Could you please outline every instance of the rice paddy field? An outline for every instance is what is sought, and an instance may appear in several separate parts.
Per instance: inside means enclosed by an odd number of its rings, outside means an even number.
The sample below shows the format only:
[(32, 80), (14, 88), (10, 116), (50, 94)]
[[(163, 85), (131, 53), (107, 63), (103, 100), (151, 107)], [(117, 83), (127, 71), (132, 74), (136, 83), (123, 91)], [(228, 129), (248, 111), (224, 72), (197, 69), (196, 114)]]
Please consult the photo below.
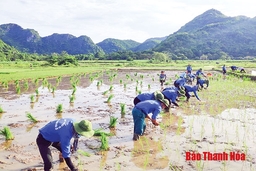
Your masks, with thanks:
[[(160, 87), (159, 76), (161, 68), (149, 69), (136, 69), (131, 67), (119, 69), (104, 69), (100, 68), (96, 71), (79, 72), (68, 75), (64, 74), (52, 77), (35, 77), (28, 79), (16, 79), (0, 85), (0, 130), (4, 133), (7, 127), (12, 135), (11, 140), (6, 140), (6, 134), (0, 135), (0, 170), (13, 171), (43, 170), (43, 164), (35, 142), (39, 129), (50, 121), (61, 118), (71, 117), (77, 120), (86, 119), (91, 121), (95, 130), (105, 131), (105, 136), (94, 136), (90, 138), (79, 138), (79, 150), (72, 155), (72, 160), (81, 171), (97, 171), (106, 170), (125, 171), (129, 170), (140, 171), (145, 170), (208, 171), (256, 171), (255, 125), (256, 119), (256, 88), (255, 81), (251, 81), (249, 77), (238, 77), (228, 74), (225, 79), (219, 71), (209, 69), (204, 73), (210, 73), (208, 78), (210, 83), (208, 88), (197, 92), (202, 101), (198, 101), (195, 97), (191, 97), (189, 103), (182, 99), (178, 102), (180, 107), (173, 107), (159, 114), (157, 119), (160, 125), (155, 127), (150, 121), (146, 120), (147, 125), (146, 134), (137, 141), (133, 141), (133, 121), (131, 113), (133, 106), (133, 100), (139, 93), (152, 92), (171, 86), (182, 70), (166, 68), (167, 80), (164, 86)], [(68, 170), (67, 164), (59, 162), (59, 153), (53, 147), (52, 151), (54, 159), (54, 170)]]

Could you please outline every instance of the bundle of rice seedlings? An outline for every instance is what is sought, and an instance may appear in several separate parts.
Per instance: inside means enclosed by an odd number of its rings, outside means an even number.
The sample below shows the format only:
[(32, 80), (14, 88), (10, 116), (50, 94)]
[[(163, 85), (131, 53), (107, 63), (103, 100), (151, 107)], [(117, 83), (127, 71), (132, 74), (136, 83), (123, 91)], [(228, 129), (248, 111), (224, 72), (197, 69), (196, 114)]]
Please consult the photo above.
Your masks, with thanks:
[(126, 105), (127, 104), (122, 103), (120, 104), (121, 110), (121, 115), (125, 115)]
[(5, 136), (5, 139), (8, 140), (13, 140), (14, 138), (13, 134), (11, 132), (10, 128), (6, 126), (5, 126), (3, 130), (0, 130), (0, 135), (1, 135)]
[(115, 127), (117, 123), (118, 118), (114, 117), (115, 116), (110, 116), (110, 123), (109, 127), (111, 128), (115, 128)]
[(111, 94), (110, 95), (107, 100), (107, 103), (110, 103), (112, 99), (114, 96), (115, 95)]
[(37, 123), (38, 121), (34, 116), (33, 117), (31, 113), (27, 113), (26, 115), (29, 120), (34, 123)]
[(57, 107), (56, 112), (58, 113), (62, 113), (63, 112), (63, 108), (62, 104), (59, 104)]
[(113, 134), (111, 133), (109, 133), (102, 131), (101, 127), (100, 129), (95, 129), (94, 131), (94, 135), (92, 136), (101, 136), (103, 134), (107, 136), (113, 136)]
[(101, 134), (101, 143), (100, 150), (106, 151), (109, 150), (109, 146), (107, 136), (105, 134)]

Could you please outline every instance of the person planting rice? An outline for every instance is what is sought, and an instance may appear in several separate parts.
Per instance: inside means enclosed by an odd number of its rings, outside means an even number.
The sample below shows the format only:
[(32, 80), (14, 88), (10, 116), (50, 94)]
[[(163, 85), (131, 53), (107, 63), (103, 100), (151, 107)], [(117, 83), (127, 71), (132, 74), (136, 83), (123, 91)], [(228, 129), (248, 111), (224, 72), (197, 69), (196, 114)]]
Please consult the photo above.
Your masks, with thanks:
[(83, 120), (79, 122), (74, 122), (74, 120), (70, 118), (64, 118), (56, 120), (50, 122), (40, 129), (39, 130), (39, 134), (36, 140), (37, 145), (39, 149), (39, 151), (44, 163), (44, 171), (48, 171), (54, 168), (53, 167), (52, 160), (53, 162), (51, 151), (49, 147), (52, 146), (54, 147), (61, 152), (63, 157), (64, 157), (66, 163), (70, 169), (72, 171), (77, 171), (79, 170), (75, 167), (70, 158), (71, 152), (71, 144), (70, 142), (73, 137), (74, 139), (74, 143), (73, 147), (75, 151), (76, 150), (79, 137), (82, 136), (89, 137), (93, 136), (94, 133), (91, 122), (87, 120)]
[[(159, 99), (157, 100), (149, 100), (143, 101), (135, 105), (135, 106), (132, 111), (133, 118), (134, 124), (134, 131), (133, 140), (136, 141), (143, 135), (146, 129), (145, 117), (151, 120), (152, 124), (155, 124), (153, 125), (158, 126), (159, 124), (156, 120), (157, 117), (163, 108), (164, 109), (169, 106), (169, 101), (166, 99)], [(152, 117), (149, 116), (150, 113), (152, 113)]]
[(185, 90), (181, 89), (183, 90), (176, 90), (169, 89), (162, 91), (162, 95), (163, 94), (165, 99), (169, 100), (170, 105), (171, 103), (178, 107), (179, 107), (179, 106), (176, 101), (179, 101), (177, 100), (179, 96), (185, 96)]
[(159, 91), (157, 91), (153, 93), (142, 93), (136, 96), (133, 101), (134, 105), (135, 105), (140, 102), (142, 101), (149, 100), (154, 100), (163, 99), (164, 97), (164, 95)]
[(201, 67), (196, 73), (196, 75), (195, 73), (196, 77), (201, 77), (201, 75), (205, 77), (207, 77), (203, 72)]
[(186, 82), (186, 78), (185, 77), (182, 77), (178, 78), (178, 79), (174, 81), (174, 86), (178, 88), (179, 90), (179, 88), (184, 86)]
[(161, 71), (161, 73), (159, 77), (159, 78), (161, 85), (162, 87), (163, 85), (163, 84), (166, 80), (167, 77), (164, 71)]
[(198, 97), (197, 93), (199, 86), (199, 85), (192, 86), (188, 85), (186, 85), (184, 86), (185, 90), (185, 95), (187, 99), (186, 100), (188, 103), (190, 98), (191, 97), (190, 92), (193, 92), (196, 98), (200, 101), (202, 100)]
[[(197, 81), (196, 85), (198, 85), (200, 89), (206, 88), (204, 89), (208, 88), (209, 84), (209, 80), (207, 79), (202, 79), (201, 77), (197, 77)], [(204, 83), (206, 86), (207, 87), (204, 87)]]

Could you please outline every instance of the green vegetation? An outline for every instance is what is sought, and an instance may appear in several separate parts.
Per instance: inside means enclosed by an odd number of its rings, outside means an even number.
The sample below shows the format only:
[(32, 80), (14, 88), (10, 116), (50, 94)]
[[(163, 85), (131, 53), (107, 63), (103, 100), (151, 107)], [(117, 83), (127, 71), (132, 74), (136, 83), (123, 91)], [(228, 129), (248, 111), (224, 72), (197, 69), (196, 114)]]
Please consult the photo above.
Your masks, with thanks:
[(62, 104), (58, 104), (56, 111), (56, 113), (62, 113), (63, 112), (63, 108)]
[(109, 145), (107, 137), (105, 134), (101, 134), (101, 143), (100, 150), (105, 151), (109, 150)]
[(115, 128), (117, 123), (118, 118), (114, 117), (115, 116), (110, 116), (110, 122), (109, 127), (111, 128)]
[(6, 126), (2, 129), (4, 130), (0, 130), (0, 135), (3, 135), (4, 136), (6, 140), (13, 140), (14, 138), (14, 137), (9, 127)]
[(38, 121), (34, 116), (33, 117), (31, 113), (27, 113), (26, 116), (29, 120), (30, 121), (34, 123), (37, 123)]
[(108, 133), (103, 131), (102, 130), (100, 127), (99, 129), (95, 129), (94, 131), (94, 135), (92, 136), (102, 136), (100, 135), (105, 134), (107, 136), (113, 136), (113, 134), (112, 133)]
[(0, 105), (0, 113), (4, 113), (4, 111), (2, 107)]

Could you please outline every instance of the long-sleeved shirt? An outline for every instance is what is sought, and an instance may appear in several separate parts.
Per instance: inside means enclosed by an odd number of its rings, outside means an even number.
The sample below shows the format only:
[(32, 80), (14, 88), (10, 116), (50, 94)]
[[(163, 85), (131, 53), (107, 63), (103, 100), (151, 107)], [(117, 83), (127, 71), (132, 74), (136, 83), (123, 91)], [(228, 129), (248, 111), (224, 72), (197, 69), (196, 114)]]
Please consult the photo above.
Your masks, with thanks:
[(190, 73), (192, 72), (192, 68), (191, 65), (188, 65), (187, 68), (187, 72)]
[(137, 97), (140, 101), (151, 100), (155, 100), (155, 98), (154, 93), (141, 93), (143, 94), (139, 94)]
[(161, 103), (159, 101), (155, 100), (145, 100), (147, 101), (143, 101), (135, 105), (135, 109), (136, 108), (140, 110), (145, 114), (147, 115), (151, 113), (152, 113), (152, 117), (150, 117), (154, 120), (156, 120), (156, 119), (158, 115), (161, 111), (162, 110)]
[(178, 106), (178, 103), (177, 105), (176, 100), (178, 96), (178, 94), (176, 90), (164, 90), (162, 93), (164, 96), (170, 100), (171, 100), (171, 102), (177, 106)]
[(189, 92), (193, 92), (197, 99), (200, 100), (200, 99), (197, 94), (198, 89), (198, 85), (193, 86), (187, 85), (184, 86), (186, 92), (189, 93)]
[(71, 145), (70, 142), (72, 138), (72, 137), (76, 135), (73, 124), (74, 120), (70, 118), (64, 118), (56, 120), (50, 122), (39, 130), (39, 131), (43, 137), (47, 140), (51, 142), (60, 142), (61, 147), (62, 151), (62, 154), (64, 158), (70, 157), (71, 152), (70, 149)]
[(199, 84), (202, 88), (204, 83), (205, 85), (206, 81), (203, 79), (198, 79), (196, 84), (198, 85)]

